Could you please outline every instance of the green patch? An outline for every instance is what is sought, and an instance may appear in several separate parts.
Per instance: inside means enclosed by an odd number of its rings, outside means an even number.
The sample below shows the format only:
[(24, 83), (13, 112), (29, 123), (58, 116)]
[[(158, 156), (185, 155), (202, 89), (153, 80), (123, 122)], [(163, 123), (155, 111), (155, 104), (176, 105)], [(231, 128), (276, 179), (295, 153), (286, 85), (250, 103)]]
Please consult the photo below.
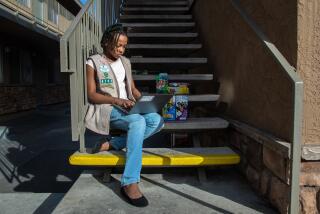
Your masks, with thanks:
[(100, 65), (100, 71), (103, 73), (108, 73), (110, 70), (108, 66), (106, 65)]
[(100, 82), (100, 86), (102, 87), (106, 87), (114, 89), (113, 80), (109, 78), (105, 78), (107, 79), (101, 79)]
[(111, 79), (102, 79), (100, 80), (100, 84), (103, 84), (101, 85), (106, 84), (113, 83), (113, 80)]

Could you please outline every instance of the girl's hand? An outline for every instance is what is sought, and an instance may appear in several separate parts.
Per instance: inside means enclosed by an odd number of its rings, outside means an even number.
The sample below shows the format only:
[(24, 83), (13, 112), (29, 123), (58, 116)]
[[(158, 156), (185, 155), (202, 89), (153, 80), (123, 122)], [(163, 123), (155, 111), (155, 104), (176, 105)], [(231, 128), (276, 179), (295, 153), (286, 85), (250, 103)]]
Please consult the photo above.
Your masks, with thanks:
[(134, 103), (133, 101), (119, 98), (118, 99), (117, 97), (115, 104), (122, 107), (127, 108), (131, 108), (135, 105), (135, 101)]

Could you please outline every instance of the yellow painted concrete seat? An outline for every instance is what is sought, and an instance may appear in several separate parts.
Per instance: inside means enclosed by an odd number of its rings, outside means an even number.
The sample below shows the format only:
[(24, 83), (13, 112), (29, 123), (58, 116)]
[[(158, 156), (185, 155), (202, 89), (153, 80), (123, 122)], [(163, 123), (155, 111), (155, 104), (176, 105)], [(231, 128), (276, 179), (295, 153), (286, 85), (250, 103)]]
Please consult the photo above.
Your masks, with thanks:
[[(232, 165), (240, 163), (240, 156), (228, 147), (204, 147), (200, 148), (143, 148), (143, 156), (142, 163), (144, 167), (166, 167), (201, 166), (224, 165)], [(109, 151), (107, 152), (102, 152), (95, 154), (91, 154), (76, 152), (70, 156), (69, 161), (70, 165), (85, 166), (123, 166), (125, 163), (125, 151)]]

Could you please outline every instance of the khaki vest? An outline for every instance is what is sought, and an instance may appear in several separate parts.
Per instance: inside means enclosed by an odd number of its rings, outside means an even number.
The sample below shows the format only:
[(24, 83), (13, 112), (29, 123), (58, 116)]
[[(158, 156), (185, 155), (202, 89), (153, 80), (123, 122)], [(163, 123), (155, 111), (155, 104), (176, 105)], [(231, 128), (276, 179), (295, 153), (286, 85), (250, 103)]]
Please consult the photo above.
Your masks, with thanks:
[[(107, 60), (103, 58), (101, 54), (97, 54), (88, 58), (93, 61), (95, 73), (95, 77), (96, 87), (97, 92), (107, 96), (119, 97), (119, 90), (118, 83), (113, 70)], [(110, 104), (98, 104), (90, 103), (85, 117), (85, 126), (89, 129), (97, 133), (105, 135), (109, 135), (110, 125), (110, 116), (113, 106)], [(132, 78), (131, 64), (128, 58), (120, 57), (125, 70), (125, 78), (126, 88), (128, 99), (135, 101), (134, 97), (133, 97), (131, 88)]]

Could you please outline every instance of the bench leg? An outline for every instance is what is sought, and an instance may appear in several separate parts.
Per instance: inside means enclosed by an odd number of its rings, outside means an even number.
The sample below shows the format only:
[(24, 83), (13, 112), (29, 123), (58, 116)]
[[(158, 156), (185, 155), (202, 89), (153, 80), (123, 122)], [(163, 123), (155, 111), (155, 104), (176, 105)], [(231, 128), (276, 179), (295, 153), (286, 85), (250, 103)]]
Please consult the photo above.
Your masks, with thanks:
[(98, 179), (103, 183), (109, 183), (111, 180), (111, 175), (112, 169), (110, 168), (106, 168), (108, 169), (100, 170), (88, 170), (87, 172), (91, 174)]
[(102, 178), (102, 182), (105, 183), (110, 183), (111, 179), (111, 174), (112, 170), (113, 169), (110, 168), (106, 169), (103, 173)]
[(171, 142), (171, 148), (174, 148), (175, 146), (175, 140), (176, 136), (174, 132), (172, 133), (171, 134), (171, 139), (170, 144)]
[(86, 152), (85, 143), (85, 134), (84, 136), (85, 129), (81, 129), (81, 131), (79, 139), (80, 147), (80, 151), (81, 153), (85, 153)]
[[(197, 169), (198, 173), (198, 176), (200, 183), (203, 183), (207, 181), (207, 178), (205, 168), (199, 168)], [(195, 133), (192, 136), (193, 142), (193, 146), (196, 147), (201, 147), (200, 142), (200, 138), (199, 134)]]

